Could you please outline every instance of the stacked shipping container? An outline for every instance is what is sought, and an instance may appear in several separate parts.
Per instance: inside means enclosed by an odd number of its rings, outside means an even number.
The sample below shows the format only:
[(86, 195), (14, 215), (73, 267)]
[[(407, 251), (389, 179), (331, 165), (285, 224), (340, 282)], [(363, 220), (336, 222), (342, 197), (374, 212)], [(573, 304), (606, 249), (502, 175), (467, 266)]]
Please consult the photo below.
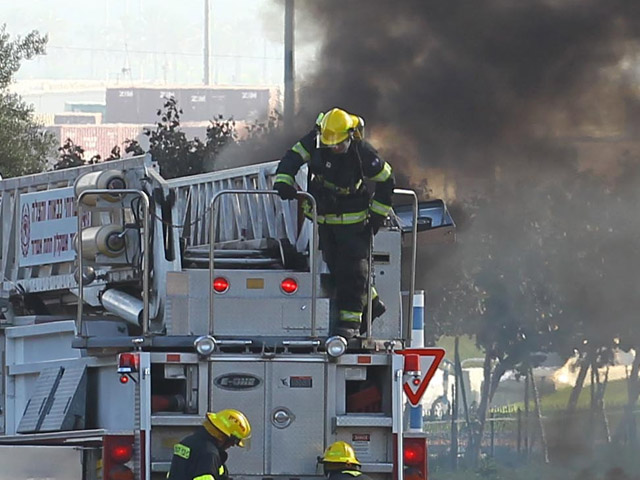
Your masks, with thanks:
[[(188, 138), (198, 137), (203, 140), (211, 120), (219, 118), (236, 120), (239, 136), (246, 134), (246, 125), (256, 122), (267, 122), (270, 113), (279, 109), (279, 89), (266, 87), (218, 87), (150, 87), (106, 88), (106, 96), (105, 113), (100, 124), (99, 113), (68, 113), (45, 119), (46, 129), (57, 136), (60, 146), (68, 139), (85, 149), (85, 158), (88, 159), (95, 155), (99, 155), (103, 158), (107, 158), (115, 145), (122, 147), (125, 140), (138, 140), (143, 148), (147, 148), (147, 137), (142, 134), (144, 127), (153, 129), (158, 120), (157, 111), (161, 109), (168, 98), (175, 98), (181, 111), (181, 126)], [(75, 123), (71, 124), (73, 115), (80, 115)], [(80, 125), (92, 121), (96, 125)]]
[(103, 158), (107, 157), (114, 146), (121, 146), (127, 139), (139, 140), (144, 126), (140, 125), (108, 124), (101, 124), (97, 125), (56, 125), (45, 128), (56, 135), (61, 145), (68, 139), (85, 149), (85, 158), (88, 159), (97, 154)]
[(166, 87), (158, 88), (135, 88), (108, 88), (106, 92), (106, 108), (105, 123), (154, 123), (157, 118), (156, 114), (168, 98), (174, 97), (183, 112), (181, 119), (185, 122), (198, 122), (207, 121), (221, 116), (225, 119), (231, 118), (250, 122), (257, 121), (266, 121), (270, 112), (277, 107), (277, 90), (268, 88), (212, 87), (186, 88), (179, 87), (173, 88)]

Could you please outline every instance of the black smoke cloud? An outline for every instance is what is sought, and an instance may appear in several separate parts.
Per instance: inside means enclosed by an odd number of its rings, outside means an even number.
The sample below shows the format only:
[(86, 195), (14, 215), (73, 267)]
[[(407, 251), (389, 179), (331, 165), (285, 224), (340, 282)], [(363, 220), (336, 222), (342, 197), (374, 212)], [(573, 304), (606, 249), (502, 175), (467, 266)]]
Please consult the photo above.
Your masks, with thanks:
[(314, 74), (301, 87), (299, 106), (302, 117), (312, 121), (317, 112), (337, 105), (364, 116), (370, 126), (391, 125), (414, 143), (431, 166), (486, 167), (508, 155), (494, 153), (504, 146), (523, 145), (541, 136), (553, 136), (554, 123), (559, 115), (570, 123), (579, 123), (583, 114), (603, 107), (602, 86), (606, 86), (608, 97), (624, 95), (625, 82), (621, 80), (618, 67), (633, 49), (639, 35), (640, 6), (638, 2), (594, 0), (521, 1), (493, 0), (473, 2), (430, 0), (406, 0), (395, 2), (383, 0), (328, 0), (320, 2), (296, 2), (298, 29), (308, 23), (322, 33), (322, 43)]
[[(407, 0), (296, 1), (298, 29), (310, 24), (322, 37), (314, 71), (299, 87), (297, 125), (311, 124), (317, 113), (338, 105), (365, 118), (371, 132), (390, 131), (417, 152), (413, 158), (395, 150), (398, 144), (376, 144), (398, 173), (402, 186), (424, 182), (432, 166), (449, 174), (459, 199), (467, 195), (470, 183), (482, 183), (481, 201), (455, 205), (459, 222), (458, 244), (445, 252), (421, 248), (417, 284), (427, 292), (428, 322), (446, 332), (447, 321), (458, 325), (482, 315), (473, 301), (479, 289), (502, 310), (485, 315), (484, 321), (498, 330), (511, 321), (529, 333), (547, 325), (560, 339), (551, 348), (563, 353), (581, 345), (576, 323), (590, 342), (606, 346), (617, 332), (638, 348), (640, 339), (635, 333), (638, 303), (634, 290), (639, 266), (637, 194), (640, 189), (639, 149), (633, 138), (640, 126), (636, 96), (639, 75), (640, 2), (625, 0), (499, 0), (475, 1)], [(625, 159), (616, 172), (612, 165), (609, 179), (583, 171), (589, 155), (592, 163)]]

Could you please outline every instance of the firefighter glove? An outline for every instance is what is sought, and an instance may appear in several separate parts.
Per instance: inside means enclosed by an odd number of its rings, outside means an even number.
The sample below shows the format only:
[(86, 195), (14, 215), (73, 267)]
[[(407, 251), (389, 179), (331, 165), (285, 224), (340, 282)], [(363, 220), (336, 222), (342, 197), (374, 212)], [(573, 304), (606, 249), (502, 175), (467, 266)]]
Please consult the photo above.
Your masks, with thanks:
[(386, 217), (383, 216), (378, 214), (373, 213), (370, 215), (369, 222), (369, 227), (373, 235), (377, 234), (380, 228), (384, 223)]
[(274, 188), (278, 193), (281, 199), (286, 200), (292, 200), (296, 198), (297, 191), (295, 187), (286, 183), (282, 182), (274, 182)]

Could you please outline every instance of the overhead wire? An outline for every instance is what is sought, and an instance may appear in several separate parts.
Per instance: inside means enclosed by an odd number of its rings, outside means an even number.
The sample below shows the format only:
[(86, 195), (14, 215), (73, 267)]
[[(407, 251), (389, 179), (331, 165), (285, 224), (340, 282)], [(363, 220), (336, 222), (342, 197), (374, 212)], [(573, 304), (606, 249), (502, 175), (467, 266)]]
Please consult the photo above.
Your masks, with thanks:
[[(202, 58), (202, 53), (194, 52), (179, 52), (148, 50), (139, 50), (112, 48), (82, 47), (72, 46), (47, 45), (47, 48), (50, 48), (64, 50), (72, 50), (94, 52), (114, 53), (133, 54), (147, 54), (164, 55), (187, 56), (196, 56)], [(248, 55), (221, 54), (210, 54), (209, 58), (235, 58), (261, 60), (284, 60), (280, 57)]]

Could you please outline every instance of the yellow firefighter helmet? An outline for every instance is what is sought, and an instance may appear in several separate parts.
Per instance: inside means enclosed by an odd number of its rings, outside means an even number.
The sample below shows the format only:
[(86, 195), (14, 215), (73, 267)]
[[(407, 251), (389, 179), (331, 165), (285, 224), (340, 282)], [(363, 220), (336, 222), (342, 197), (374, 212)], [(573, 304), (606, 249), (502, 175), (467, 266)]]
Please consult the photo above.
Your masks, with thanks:
[(356, 138), (362, 138), (363, 134), (364, 120), (358, 116), (352, 115), (341, 109), (337, 108), (333, 108), (324, 114), (320, 114), (317, 121), (320, 131), (320, 141), (325, 145), (329, 146), (336, 145), (346, 140), (353, 133)]
[(250, 438), (251, 434), (251, 427), (249, 421), (243, 413), (234, 409), (225, 409), (215, 413), (207, 413), (206, 417), (209, 423), (215, 427), (226, 436), (236, 438), (238, 446), (243, 447), (245, 446), (244, 441)]
[(357, 459), (353, 447), (349, 444), (343, 441), (337, 441), (327, 447), (322, 458), (322, 463), (340, 463), (356, 465), (361, 465)]

